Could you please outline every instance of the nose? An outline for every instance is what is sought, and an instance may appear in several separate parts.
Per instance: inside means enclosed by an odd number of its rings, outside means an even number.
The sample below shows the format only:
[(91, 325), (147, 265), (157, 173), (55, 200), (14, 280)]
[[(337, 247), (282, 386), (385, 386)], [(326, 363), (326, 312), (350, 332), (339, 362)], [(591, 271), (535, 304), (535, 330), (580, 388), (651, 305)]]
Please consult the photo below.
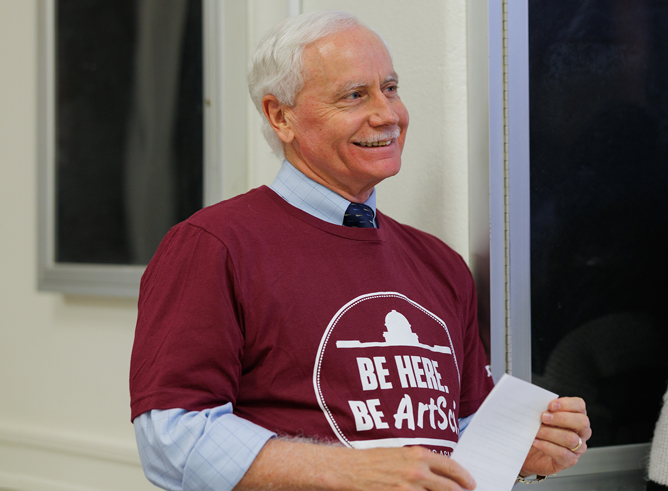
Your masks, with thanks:
[(381, 92), (373, 95), (371, 102), (372, 106), (369, 121), (370, 126), (374, 127), (383, 126), (392, 126), (398, 124), (399, 120), (399, 116), (393, 109), (391, 101), (387, 98), (383, 92)]

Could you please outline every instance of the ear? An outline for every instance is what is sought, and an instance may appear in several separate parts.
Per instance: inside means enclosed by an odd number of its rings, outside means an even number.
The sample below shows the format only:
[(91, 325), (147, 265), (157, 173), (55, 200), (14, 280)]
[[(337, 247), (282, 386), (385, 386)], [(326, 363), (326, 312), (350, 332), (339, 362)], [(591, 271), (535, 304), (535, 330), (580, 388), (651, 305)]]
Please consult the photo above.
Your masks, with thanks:
[(289, 123), (286, 118), (286, 107), (274, 96), (269, 94), (263, 97), (262, 102), (262, 107), (265, 117), (283, 143), (289, 144), (294, 138), (294, 134)]

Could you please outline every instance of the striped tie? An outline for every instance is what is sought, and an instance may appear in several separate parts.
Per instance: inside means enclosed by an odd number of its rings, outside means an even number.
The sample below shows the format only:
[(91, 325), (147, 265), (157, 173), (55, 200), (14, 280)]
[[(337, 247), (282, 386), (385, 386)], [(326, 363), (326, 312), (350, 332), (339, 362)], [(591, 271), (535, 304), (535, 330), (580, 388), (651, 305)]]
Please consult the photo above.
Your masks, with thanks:
[(363, 204), (351, 203), (348, 207), (344, 216), (343, 225), (345, 226), (359, 228), (375, 228), (374, 221), (374, 214), (372, 208)]

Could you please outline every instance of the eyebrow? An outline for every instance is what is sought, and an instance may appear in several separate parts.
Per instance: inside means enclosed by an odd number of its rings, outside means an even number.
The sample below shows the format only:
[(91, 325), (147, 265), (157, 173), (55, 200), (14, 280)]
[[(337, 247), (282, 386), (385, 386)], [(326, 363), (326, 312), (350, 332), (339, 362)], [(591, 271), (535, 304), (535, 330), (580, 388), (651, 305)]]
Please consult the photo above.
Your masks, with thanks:
[(393, 72), (384, 79), (382, 83), (385, 84), (389, 82), (399, 83), (399, 78), (397, 73), (395, 72)]
[[(344, 93), (358, 88), (367, 86), (368, 84), (364, 82), (351, 82), (346, 83), (341, 89), (338, 93)], [(391, 82), (398, 83), (399, 76), (394, 72), (393, 72), (384, 79), (381, 83), (381, 85)]]

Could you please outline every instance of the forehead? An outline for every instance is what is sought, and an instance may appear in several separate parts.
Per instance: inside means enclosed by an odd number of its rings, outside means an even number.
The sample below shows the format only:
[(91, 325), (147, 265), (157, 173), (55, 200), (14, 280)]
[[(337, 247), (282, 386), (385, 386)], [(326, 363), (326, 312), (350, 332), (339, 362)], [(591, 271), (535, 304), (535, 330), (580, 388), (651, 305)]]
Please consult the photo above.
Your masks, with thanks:
[(334, 90), (339, 86), (348, 85), (352, 83), (369, 84), (379, 78), (381, 81), (395, 74), (390, 54), (382, 40), (371, 31), (363, 27), (360, 27), (325, 37), (307, 46), (304, 51), (303, 58), (303, 72), (305, 80), (305, 89), (310, 85), (326, 85)]

